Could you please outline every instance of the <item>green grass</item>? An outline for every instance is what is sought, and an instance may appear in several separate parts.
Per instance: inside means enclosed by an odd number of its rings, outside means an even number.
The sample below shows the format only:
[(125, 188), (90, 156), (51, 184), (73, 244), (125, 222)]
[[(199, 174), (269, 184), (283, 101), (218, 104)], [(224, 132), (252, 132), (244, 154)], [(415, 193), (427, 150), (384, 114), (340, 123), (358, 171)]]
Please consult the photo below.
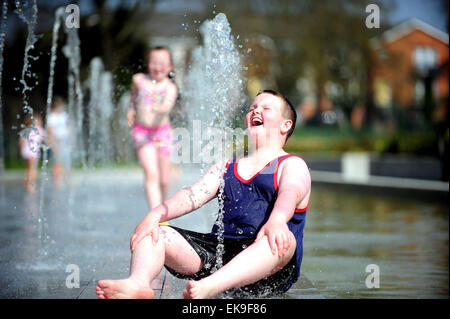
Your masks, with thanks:
[(405, 131), (401, 132), (375, 131), (367, 131), (357, 132), (350, 130), (344, 130), (333, 128), (297, 128), (284, 147), (287, 152), (298, 153), (331, 154), (340, 154), (346, 152), (362, 152), (385, 153), (419, 155), (436, 155), (437, 143), (437, 134), (432, 131)]

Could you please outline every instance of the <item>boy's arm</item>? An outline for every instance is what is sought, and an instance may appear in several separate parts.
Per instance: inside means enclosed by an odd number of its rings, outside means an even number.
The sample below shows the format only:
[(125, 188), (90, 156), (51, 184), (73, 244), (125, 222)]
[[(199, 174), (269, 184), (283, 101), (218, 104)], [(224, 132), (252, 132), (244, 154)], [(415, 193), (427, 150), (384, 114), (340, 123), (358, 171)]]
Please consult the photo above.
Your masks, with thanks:
[(165, 114), (170, 112), (175, 104), (175, 103), (177, 96), (177, 86), (172, 83), (171, 83), (167, 86), (167, 90), (166, 95), (163, 102), (159, 104), (156, 104), (152, 105), (152, 110), (153, 110), (157, 113)]
[(311, 182), (309, 170), (305, 162), (301, 159), (297, 157), (292, 157), (284, 161), (279, 183), (278, 196), (273, 209), (269, 218), (258, 234), (256, 240), (258, 240), (265, 235), (267, 235), (271, 249), (274, 254), (278, 251), (279, 256), (284, 255), (291, 244), (287, 222), (293, 217), (297, 205), (309, 194)]
[(181, 216), (191, 212), (199, 208), (214, 198), (215, 198), (219, 188), (221, 175), (223, 174), (222, 169), (225, 163), (221, 162), (210, 167), (206, 173), (198, 180), (190, 186), (184, 187), (149, 214), (158, 215), (161, 223)]
[(184, 188), (180, 190), (160, 205), (150, 211), (144, 219), (136, 228), (131, 238), (130, 245), (132, 251), (140, 241), (147, 236), (152, 236), (154, 244), (158, 241), (159, 235), (159, 223), (173, 219), (194, 211), (216, 197), (219, 188), (221, 175), (223, 173), (222, 169), (226, 163), (221, 162), (214, 165), (196, 182), (192, 185)]

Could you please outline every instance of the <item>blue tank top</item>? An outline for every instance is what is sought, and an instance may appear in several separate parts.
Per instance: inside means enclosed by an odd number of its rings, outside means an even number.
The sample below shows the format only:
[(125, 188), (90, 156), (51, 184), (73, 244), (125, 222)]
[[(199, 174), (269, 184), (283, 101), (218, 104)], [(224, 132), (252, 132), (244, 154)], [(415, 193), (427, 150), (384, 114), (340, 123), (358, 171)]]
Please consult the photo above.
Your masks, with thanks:
[[(263, 169), (248, 180), (243, 179), (238, 173), (237, 170), (239, 160), (231, 160), (227, 163), (227, 167), (224, 176), (224, 214), (223, 218), (224, 228), (224, 237), (231, 238), (255, 238), (259, 231), (269, 218), (277, 198), (278, 185), (277, 184), (277, 176), (278, 168), (283, 160), (294, 155), (287, 154), (279, 157), (268, 163)], [(303, 233), (305, 222), (306, 208), (302, 210), (297, 209), (288, 224), (289, 229), (295, 236), (297, 245), (295, 254), (297, 278), (300, 276), (300, 268), (302, 260), (303, 249), (302, 245)], [(218, 227), (215, 223), (211, 233), (217, 235), (218, 231)]]

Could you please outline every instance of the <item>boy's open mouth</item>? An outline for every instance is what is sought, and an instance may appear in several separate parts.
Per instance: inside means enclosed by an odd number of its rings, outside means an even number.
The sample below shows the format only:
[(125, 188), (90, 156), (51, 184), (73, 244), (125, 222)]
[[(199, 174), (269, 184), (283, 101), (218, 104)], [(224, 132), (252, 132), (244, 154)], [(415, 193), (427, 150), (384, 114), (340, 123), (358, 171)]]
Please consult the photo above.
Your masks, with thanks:
[(257, 117), (253, 117), (251, 121), (252, 126), (259, 126), (263, 124), (263, 120), (261, 118)]

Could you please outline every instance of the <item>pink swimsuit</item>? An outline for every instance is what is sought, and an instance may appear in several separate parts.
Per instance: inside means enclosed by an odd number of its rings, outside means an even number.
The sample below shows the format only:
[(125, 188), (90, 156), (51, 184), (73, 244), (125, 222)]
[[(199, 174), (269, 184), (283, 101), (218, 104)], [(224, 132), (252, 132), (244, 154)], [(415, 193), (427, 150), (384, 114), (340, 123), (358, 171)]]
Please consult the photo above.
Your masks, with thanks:
[(162, 125), (154, 127), (147, 127), (136, 124), (134, 125), (132, 133), (134, 143), (136, 150), (143, 146), (147, 144), (154, 144), (159, 152), (164, 155), (170, 156), (173, 150), (173, 146), (172, 144), (173, 138), (171, 124), (168, 122)]
[(146, 106), (150, 108), (153, 103), (162, 103), (164, 100), (165, 95), (166, 91), (166, 87), (158, 90), (152, 91), (154, 90), (148, 90), (148, 88), (143, 85), (143, 81), (148, 77), (146, 76), (142, 76), (138, 82), (139, 88), (138, 94), (134, 97), (134, 103), (136, 104), (137, 100), (141, 100), (141, 103)]
[[(168, 121), (167, 123), (154, 127), (150, 127), (137, 123), (136, 122), (133, 128), (132, 135), (136, 150), (147, 144), (153, 144), (161, 154), (170, 156), (173, 150), (173, 137), (171, 125)], [(145, 107), (151, 107), (153, 103), (161, 104), (164, 100), (166, 92), (166, 88), (155, 91), (150, 90), (142, 84), (146, 76), (142, 76), (138, 83), (139, 91), (133, 99), (134, 105), (138, 105), (139, 100), (139, 105), (143, 105)]]

